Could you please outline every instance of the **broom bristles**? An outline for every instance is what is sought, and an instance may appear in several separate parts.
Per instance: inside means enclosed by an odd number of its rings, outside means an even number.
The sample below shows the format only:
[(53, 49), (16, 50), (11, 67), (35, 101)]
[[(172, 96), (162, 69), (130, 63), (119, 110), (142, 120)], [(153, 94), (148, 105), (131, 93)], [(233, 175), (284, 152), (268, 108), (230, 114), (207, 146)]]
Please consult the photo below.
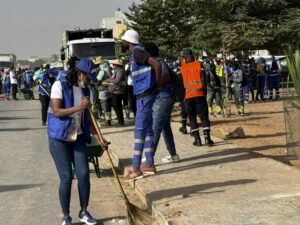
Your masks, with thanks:
[(152, 217), (146, 212), (143, 210), (139, 208), (133, 204), (129, 202), (127, 204), (127, 216), (128, 224), (131, 225), (151, 225), (153, 221)]

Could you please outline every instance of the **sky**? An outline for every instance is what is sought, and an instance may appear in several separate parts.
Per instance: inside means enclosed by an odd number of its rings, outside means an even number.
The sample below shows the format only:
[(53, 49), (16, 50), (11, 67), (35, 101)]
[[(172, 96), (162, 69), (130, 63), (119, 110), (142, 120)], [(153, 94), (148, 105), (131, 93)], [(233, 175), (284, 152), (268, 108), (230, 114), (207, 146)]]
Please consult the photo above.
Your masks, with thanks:
[(65, 30), (73, 30), (76, 26), (82, 29), (91, 28), (100, 28), (101, 19), (105, 17), (113, 17), (115, 12), (119, 7), (123, 11), (127, 11), (129, 6), (134, 2), (139, 2), (139, 0), (8, 0), (1, 0), (0, 23), (0, 54), (11, 53), (15, 53), (18, 59), (26, 59), (32, 56), (41, 57), (49, 57), (54, 54), (58, 54), (61, 46), (62, 35)]

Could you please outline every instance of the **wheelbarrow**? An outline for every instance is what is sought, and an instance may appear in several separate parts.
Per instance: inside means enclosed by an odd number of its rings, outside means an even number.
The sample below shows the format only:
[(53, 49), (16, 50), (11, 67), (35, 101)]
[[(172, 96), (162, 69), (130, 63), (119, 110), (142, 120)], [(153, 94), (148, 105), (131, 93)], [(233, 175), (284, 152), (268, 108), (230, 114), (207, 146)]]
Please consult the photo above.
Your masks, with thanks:
[(98, 158), (102, 156), (104, 152), (104, 151), (100, 145), (97, 142), (93, 137), (92, 140), (91, 144), (87, 144), (87, 147), (88, 161), (93, 164), (95, 171), (96, 174), (99, 179), (101, 177), (100, 173), (100, 169), (99, 162)]
[[(100, 173), (100, 167), (98, 158), (102, 156), (104, 152), (104, 151), (100, 145), (97, 142), (93, 137), (92, 140), (91, 144), (87, 144), (87, 148), (88, 162), (93, 164), (95, 172), (98, 178), (102, 177), (101, 176)], [(75, 179), (76, 175), (75, 171), (74, 166), (71, 167), (73, 167), (72, 171), (73, 175), (73, 179)]]

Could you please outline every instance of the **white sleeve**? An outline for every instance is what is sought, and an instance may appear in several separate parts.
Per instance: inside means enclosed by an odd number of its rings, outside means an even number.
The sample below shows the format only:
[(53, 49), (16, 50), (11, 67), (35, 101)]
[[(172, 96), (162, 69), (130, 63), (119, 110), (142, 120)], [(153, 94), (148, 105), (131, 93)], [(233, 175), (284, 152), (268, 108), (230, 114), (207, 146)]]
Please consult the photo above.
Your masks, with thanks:
[(62, 81), (55, 81), (52, 87), (51, 92), (51, 99), (63, 99), (62, 87), (61, 82)]

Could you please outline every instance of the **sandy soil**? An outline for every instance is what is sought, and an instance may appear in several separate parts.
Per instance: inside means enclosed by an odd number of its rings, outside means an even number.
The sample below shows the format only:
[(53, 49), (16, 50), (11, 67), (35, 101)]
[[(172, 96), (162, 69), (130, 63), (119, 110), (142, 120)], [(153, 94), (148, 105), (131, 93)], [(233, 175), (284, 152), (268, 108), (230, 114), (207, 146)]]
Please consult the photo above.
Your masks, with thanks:
[[(242, 147), (250, 153), (263, 155), (285, 163), (295, 165), (300, 169), (299, 162), (295, 161), (289, 161), (287, 155), (285, 125), (284, 120), (283, 101), (271, 101), (267, 102), (259, 102), (245, 105), (245, 116), (242, 117), (237, 115), (235, 105), (231, 104), (231, 114), (230, 118), (218, 117), (210, 117), (212, 125), (211, 127), (213, 135), (224, 139), (224, 133), (229, 133), (241, 126), (246, 134), (246, 138), (236, 139), (229, 139), (228, 142)], [(179, 107), (176, 107), (172, 119), (176, 121), (180, 121)]]

